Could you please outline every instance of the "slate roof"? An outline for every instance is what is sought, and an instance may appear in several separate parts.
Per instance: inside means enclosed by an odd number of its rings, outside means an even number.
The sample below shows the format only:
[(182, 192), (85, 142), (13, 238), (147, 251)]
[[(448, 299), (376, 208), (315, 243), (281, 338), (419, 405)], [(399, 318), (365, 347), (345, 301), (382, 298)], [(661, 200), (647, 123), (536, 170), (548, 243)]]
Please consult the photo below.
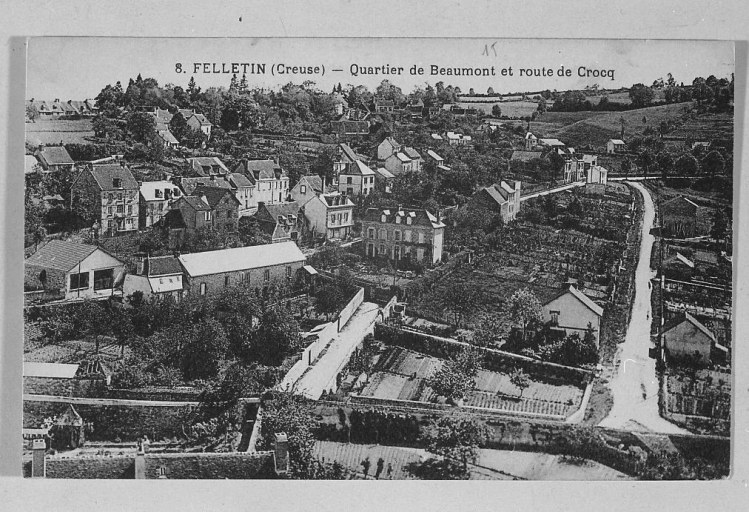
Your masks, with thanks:
[(539, 139), (539, 142), (547, 146), (565, 146), (565, 144), (559, 140), (554, 138), (541, 138), (543, 139)]
[[(445, 227), (445, 224), (440, 221), (432, 214), (428, 211), (424, 209), (407, 208), (395, 209), (368, 208), (364, 216), (364, 221), (382, 223), (382, 216), (386, 216), (386, 223), (395, 223), (395, 218), (399, 217), (403, 218), (411, 216), (413, 225), (429, 225), (434, 229)], [(403, 220), (402, 224), (407, 224)]]
[(254, 187), (254, 185), (243, 173), (234, 173), (230, 174), (229, 178), (231, 183), (233, 183), (234, 187), (238, 188), (247, 187)]
[(219, 174), (228, 174), (229, 170), (223, 162), (217, 157), (194, 157), (186, 159), (194, 170), (200, 174), (203, 174), (207, 172), (216, 172)]
[(229, 189), (224, 188), (210, 187), (205, 187), (200, 190), (200, 192), (207, 202), (211, 209), (214, 209), (219, 203), (227, 194), (239, 205), (239, 202)]
[(410, 158), (414, 160), (422, 159), (421, 158), (421, 156), (414, 148), (410, 147), (405, 147), (404, 149), (404, 153)]
[(684, 312), (678, 315), (664, 327), (663, 334), (666, 333), (684, 322), (689, 322), (695, 327), (709, 338), (713, 343), (717, 343), (717, 340), (715, 336), (711, 331), (688, 312)]
[(161, 130), (158, 130), (156, 134), (166, 142), (170, 144), (178, 144), (179, 142), (174, 136), (169, 129), (165, 129)]
[(350, 160), (355, 161), (363, 158), (355, 152), (348, 144), (342, 143), (339, 146), (344, 155)]
[[(183, 201), (193, 209), (197, 211), (211, 211), (209, 205), (203, 201), (200, 197), (191, 195), (185, 195), (180, 198), (180, 201)], [(170, 221), (176, 220), (178, 219), (170, 219)]]
[(38, 158), (48, 165), (71, 165), (75, 163), (64, 146), (47, 146), (40, 149), (38, 153)]
[(263, 207), (275, 221), (279, 216), (298, 215), (300, 210), (300, 205), (295, 201), (291, 202), (271, 204), (264, 204)]
[(246, 247), (228, 249), (181, 255), (179, 259), (187, 274), (193, 277), (228, 272), (233, 272), (250, 269), (267, 267), (305, 261), (305, 256), (293, 241)]
[(385, 168), (384, 167), (380, 167), (373, 170), (382, 177), (386, 179), (392, 179), (396, 177), (389, 171)]
[(353, 207), (354, 203), (346, 196), (342, 194), (338, 193), (333, 193), (329, 194), (322, 194), (318, 196), (323, 203), (326, 207)]
[(444, 159), (439, 155), (435, 152), (433, 150), (429, 149), (428, 151), (427, 149), (427, 155), (433, 159), (435, 161), (439, 163), (444, 161)]
[(83, 260), (95, 251), (100, 248), (96, 246), (77, 243), (59, 240), (51, 240), (25, 260), (25, 265), (31, 265), (68, 272)]
[(200, 177), (182, 178), (179, 180), (180, 186), (186, 195), (193, 195), (199, 187), (210, 188), (218, 188), (230, 190), (233, 188), (230, 182), (222, 177), (213, 180), (209, 177), (202, 176)]
[(603, 309), (595, 303), (583, 293), (573, 286), (570, 286), (568, 290), (564, 293), (559, 296), (565, 295), (566, 293), (570, 293), (584, 305), (589, 309), (599, 316), (603, 316)]
[(360, 160), (357, 160), (352, 164), (348, 164), (345, 170), (341, 171), (340, 175), (375, 175), (374, 171), (365, 164)]
[(311, 186), (313, 190), (319, 192), (323, 192), (323, 182), (321, 177), (317, 175), (305, 175), (300, 178), (300, 182), (303, 179)]
[(276, 175), (283, 172), (279, 164), (272, 160), (268, 159), (263, 159), (259, 160), (242, 160), (233, 171), (247, 175), (251, 175), (253, 179), (276, 179)]
[[(102, 165), (95, 165), (88, 170), (92, 175), (101, 189), (105, 191), (111, 190), (132, 189), (138, 190), (139, 186), (129, 169), (118, 164), (106, 164)], [(121, 179), (122, 187), (115, 188), (113, 183), (116, 178)]]
[(610, 139), (609, 143), (610, 142), (611, 142), (615, 145), (624, 145), (625, 143), (623, 140), (619, 139)]
[(171, 256), (148, 257), (148, 277), (163, 276), (177, 274), (182, 274), (182, 268), (177, 257)]

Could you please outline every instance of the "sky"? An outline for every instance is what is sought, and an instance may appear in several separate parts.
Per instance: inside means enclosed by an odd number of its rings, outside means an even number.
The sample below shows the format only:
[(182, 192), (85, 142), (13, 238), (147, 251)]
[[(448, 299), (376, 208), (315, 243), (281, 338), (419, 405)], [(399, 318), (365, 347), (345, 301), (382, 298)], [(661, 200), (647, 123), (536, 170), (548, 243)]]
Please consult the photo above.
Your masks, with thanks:
[[(529, 91), (578, 89), (596, 83), (602, 88), (627, 87), (639, 82), (648, 84), (670, 72), (678, 82), (690, 83), (697, 76), (729, 77), (734, 69), (734, 44), (725, 41), (524, 39), (368, 38), (266, 38), (262, 39), (228, 38), (136, 38), (45, 37), (28, 39), (26, 98), (67, 100), (95, 97), (104, 86), (120, 81), (125, 88), (129, 79), (139, 75), (155, 78), (162, 86), (169, 83), (185, 87), (192, 76), (199, 87), (228, 86), (230, 78), (233, 63), (246, 65), (249, 87), (277, 88), (288, 82), (314, 81), (320, 89), (329, 91), (336, 83), (362, 85), (373, 89), (385, 78), (407, 93), (426, 83), (434, 84), (439, 81), (483, 93), (491, 86), (498, 93)], [(494, 69), (494, 76), (456, 76), (433, 74), (433, 67), (446, 68)], [(309, 75), (294, 67), (317, 68)], [(371, 67), (381, 67), (372, 74), (366, 72)], [(259, 73), (259, 64), (265, 64), (265, 73)], [(257, 73), (249, 73), (254, 62)], [(600, 76), (587, 76), (589, 71)]]

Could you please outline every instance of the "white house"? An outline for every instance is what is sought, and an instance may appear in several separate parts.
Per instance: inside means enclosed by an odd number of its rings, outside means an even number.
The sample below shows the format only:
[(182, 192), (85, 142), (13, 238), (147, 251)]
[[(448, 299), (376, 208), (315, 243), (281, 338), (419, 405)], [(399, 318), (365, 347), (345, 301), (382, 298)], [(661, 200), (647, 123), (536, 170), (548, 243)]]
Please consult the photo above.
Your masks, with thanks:
[(622, 151), (626, 148), (625, 142), (620, 139), (609, 139), (606, 144), (606, 150), (608, 154), (616, 153)]
[(599, 346), (600, 334), (600, 323), (603, 313), (603, 309), (575, 287), (571, 285), (567, 291), (542, 306), (544, 321), (550, 323), (553, 328), (565, 331), (566, 335), (577, 333), (583, 338), (590, 324), (596, 339), (596, 345)]
[(154, 296), (161, 298), (172, 297), (177, 301), (181, 300), (183, 293), (183, 270), (177, 257), (171, 256), (147, 257), (142, 263), (138, 273), (126, 275), (123, 285), (123, 294), (127, 297), (138, 291), (142, 292), (144, 300)]
[(347, 196), (339, 193), (318, 194), (303, 205), (303, 211), (310, 228), (315, 235), (322, 234), (327, 240), (347, 238), (350, 234), (354, 223), (353, 209), (355, 205)]
[(365, 196), (371, 194), (375, 186), (375, 172), (360, 160), (356, 160), (355, 164), (348, 164), (338, 177), (338, 191), (351, 196), (357, 196), (361, 195)]
[(291, 200), (302, 206), (317, 195), (324, 192), (324, 181), (322, 177), (314, 175), (306, 175), (301, 177), (295, 186), (290, 191)]

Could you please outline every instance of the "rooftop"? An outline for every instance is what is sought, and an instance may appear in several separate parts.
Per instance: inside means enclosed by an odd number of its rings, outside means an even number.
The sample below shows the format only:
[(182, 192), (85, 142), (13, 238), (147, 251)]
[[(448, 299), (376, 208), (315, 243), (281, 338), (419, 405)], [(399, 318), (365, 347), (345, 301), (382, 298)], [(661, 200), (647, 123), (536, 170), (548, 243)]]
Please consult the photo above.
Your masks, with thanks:
[(243, 270), (273, 266), (305, 261), (305, 256), (293, 241), (247, 247), (235, 248), (182, 255), (178, 258), (188, 275), (193, 277), (228, 272), (234, 272)]
[(74, 268), (81, 261), (97, 250), (103, 250), (96, 246), (77, 243), (59, 240), (51, 240), (25, 260), (25, 264), (59, 270), (67, 272)]

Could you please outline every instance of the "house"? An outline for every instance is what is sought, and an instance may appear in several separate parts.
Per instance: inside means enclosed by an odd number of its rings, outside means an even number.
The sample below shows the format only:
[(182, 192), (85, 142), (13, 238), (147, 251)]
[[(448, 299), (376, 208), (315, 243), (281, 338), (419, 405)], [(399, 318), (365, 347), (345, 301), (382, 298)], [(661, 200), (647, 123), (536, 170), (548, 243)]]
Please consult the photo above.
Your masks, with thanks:
[(414, 148), (405, 146), (403, 149), (403, 152), (407, 157), (411, 159), (412, 163), (412, 170), (416, 172), (420, 171), (422, 166), (423, 160), (421, 156)]
[(433, 151), (434, 150), (429, 149), (428, 151), (427, 149), (427, 155), (430, 161), (434, 162), (437, 166), (442, 165), (444, 165), (445, 161), (444, 160), (440, 155)]
[(619, 153), (625, 151), (626, 145), (624, 141), (620, 139), (609, 139), (606, 144), (606, 152), (610, 154)]
[(183, 295), (183, 270), (179, 261), (175, 256), (146, 257), (140, 265), (137, 274), (126, 274), (123, 286), (123, 296), (128, 297), (139, 291), (143, 293), (143, 299), (147, 300), (151, 297), (156, 297), (160, 299), (170, 297), (179, 302)]
[(314, 175), (306, 175), (301, 177), (295, 186), (290, 191), (291, 200), (303, 206), (311, 199), (317, 195), (325, 192), (324, 181), (322, 177)]
[(224, 229), (232, 231), (237, 229), (239, 213), (239, 202), (234, 195), (231, 190), (224, 188), (200, 187), (195, 190), (194, 195), (184, 195), (172, 203), (172, 210), (179, 210), (186, 229), (190, 231), (201, 228)]
[(679, 313), (672, 321), (667, 323), (662, 332), (662, 343), (667, 357), (678, 360), (694, 362), (696, 358), (699, 363), (706, 365), (715, 362), (725, 362), (728, 349), (720, 344), (712, 332), (688, 312)]
[(395, 177), (392, 173), (383, 167), (379, 167), (374, 169), (375, 173), (375, 186), (380, 190), (387, 194), (392, 193), (393, 185)]
[(586, 169), (586, 184), (598, 184), (605, 185), (608, 183), (607, 179), (608, 173), (607, 169), (597, 165), (593, 165)]
[(248, 177), (255, 186), (254, 192), (255, 200), (258, 205), (261, 202), (268, 204), (283, 203), (289, 194), (289, 178), (286, 172), (273, 160), (251, 160), (243, 159), (238, 163), (233, 172), (243, 174)]
[(318, 194), (303, 205), (303, 213), (313, 234), (321, 235), (328, 240), (348, 238), (354, 225), (354, 204), (347, 196), (340, 193), (333, 193), (329, 194)]
[(42, 168), (42, 172), (72, 171), (74, 167), (74, 162), (64, 146), (42, 146), (34, 154)]
[(298, 277), (299, 272), (305, 264), (305, 257), (293, 241), (287, 242), (179, 255), (179, 260), (184, 270), (185, 290), (191, 294), (206, 295), (214, 293), (230, 286), (243, 286), (250, 289), (254, 288), (259, 297), (262, 291), (266, 293), (270, 285), (293, 286)]
[(403, 152), (398, 152), (389, 156), (384, 162), (384, 167), (393, 174), (397, 176), (404, 173), (413, 171), (415, 168), (415, 164), (411, 158)]
[(348, 164), (340, 173), (338, 177), (338, 191), (346, 194), (350, 196), (367, 196), (373, 192), (375, 184), (375, 172), (360, 160), (358, 160), (353, 164)]
[(362, 234), (364, 238), (363, 248), (365, 257), (385, 257), (391, 260), (411, 259), (428, 264), (435, 264), (442, 260), (445, 223), (424, 209), (403, 208), (391, 209), (369, 208), (366, 212), (362, 221)]
[(254, 194), (255, 184), (244, 174), (235, 172), (228, 175), (228, 180), (232, 188), (234, 195), (240, 204), (239, 209), (239, 217), (249, 216), (254, 214), (257, 209), (257, 201)]
[(157, 128), (156, 133), (165, 148), (175, 148), (179, 146), (179, 142), (174, 136), (168, 128), (161, 129)]
[(25, 287), (55, 292), (67, 299), (93, 299), (110, 297), (115, 294), (115, 290), (125, 271), (125, 263), (116, 258), (106, 251), (97, 246), (59, 240), (51, 240), (24, 261)]
[(691, 148), (693, 150), (697, 148), (704, 149), (702, 150), (707, 150), (711, 147), (711, 143), (707, 141), (696, 141), (692, 143)]
[(527, 132), (525, 136), (525, 151), (532, 151), (536, 150), (538, 143), (538, 139), (532, 132)]
[(150, 182), (143, 182), (140, 186), (139, 215), (139, 228), (142, 229), (151, 227), (155, 224), (169, 211), (171, 201), (180, 197), (183, 194), (179, 187), (168, 181), (154, 181)]
[(521, 181), (515, 181), (512, 185), (502, 180), (500, 183), (485, 187), (477, 191), (470, 200), (469, 205), (484, 208), (500, 214), (503, 222), (506, 223), (515, 220), (516, 216), (520, 209)]
[(603, 309), (575, 287), (571, 286), (560, 295), (542, 306), (544, 321), (550, 324), (553, 329), (564, 331), (566, 335), (577, 333), (583, 338), (590, 325), (592, 327), (597, 347), (599, 346), (600, 334), (600, 323), (603, 313)]
[(299, 240), (303, 231), (304, 225), (300, 204), (296, 202), (292, 202), (268, 204), (260, 202), (255, 216), (262, 229), (271, 236), (271, 241), (274, 243)]
[(391, 113), (395, 110), (395, 105), (394, 101), (390, 99), (386, 99), (375, 97), (374, 102), (375, 112), (380, 113)]
[(422, 120), (424, 115), (424, 105), (423, 101), (419, 99), (415, 102), (408, 105), (406, 109), (407, 112), (410, 117), (411, 121), (417, 122)]
[(370, 123), (366, 120), (354, 120), (346, 118), (348, 117), (354, 109), (351, 109), (340, 117), (339, 119), (331, 122), (331, 128), (337, 139), (348, 139), (364, 137), (368, 135), (370, 130)]
[(335, 93), (331, 96), (333, 103), (333, 107), (335, 114), (339, 116), (343, 115), (346, 110), (347, 110), (349, 106), (347, 101), (344, 96), (340, 93)]
[(24, 172), (25, 176), (36, 174), (40, 169), (41, 171), (41, 166), (38, 161), (37, 158), (32, 155), (24, 155)]
[(659, 205), (659, 212), (664, 236), (676, 238), (687, 238), (707, 234), (707, 230), (703, 226), (698, 227), (698, 211), (701, 208), (691, 200), (683, 196), (678, 196)]
[(537, 159), (541, 159), (542, 152), (534, 150), (514, 150), (511, 155), (511, 161), (528, 162)]
[(383, 161), (393, 154), (401, 151), (401, 145), (392, 137), (387, 137), (378, 145), (377, 150), (377, 160)]
[(337, 178), (340, 173), (350, 164), (354, 164), (358, 161), (366, 162), (368, 158), (356, 152), (346, 143), (339, 143), (337, 147), (337, 156), (334, 162), (333, 167), (334, 174)]
[(442, 142), (444, 141), (444, 139), (441, 135), (436, 133), (432, 133), (431, 136), (432, 140)]
[(194, 195), (195, 191), (200, 187), (219, 188), (229, 190), (233, 190), (233, 188), (228, 175), (212, 175), (208, 176), (190, 177), (175, 178), (175, 182), (179, 185), (184, 195)]
[(559, 140), (554, 138), (541, 138), (537, 140), (537, 145), (541, 147), (548, 148), (554, 148), (563, 147), (566, 145)]
[(445, 135), (445, 140), (451, 145), (463, 145), (468, 144), (472, 142), (472, 137), (468, 135), (462, 135), (464, 134), (448, 131)]
[(192, 157), (186, 159), (187, 163), (197, 176), (225, 175), (229, 174), (229, 170), (223, 162), (217, 157)]
[(179, 109), (178, 113), (184, 118), (188, 126), (194, 130), (203, 132), (206, 136), (210, 140), (212, 125), (203, 114), (197, 113), (190, 109)]
[(137, 231), (139, 224), (139, 213), (140, 187), (127, 166), (115, 164), (105, 164), (103, 165), (91, 165), (84, 168), (72, 184), (71, 191), (71, 208), (82, 210), (94, 220), (94, 224), (99, 224), (102, 231), (110, 234)]

